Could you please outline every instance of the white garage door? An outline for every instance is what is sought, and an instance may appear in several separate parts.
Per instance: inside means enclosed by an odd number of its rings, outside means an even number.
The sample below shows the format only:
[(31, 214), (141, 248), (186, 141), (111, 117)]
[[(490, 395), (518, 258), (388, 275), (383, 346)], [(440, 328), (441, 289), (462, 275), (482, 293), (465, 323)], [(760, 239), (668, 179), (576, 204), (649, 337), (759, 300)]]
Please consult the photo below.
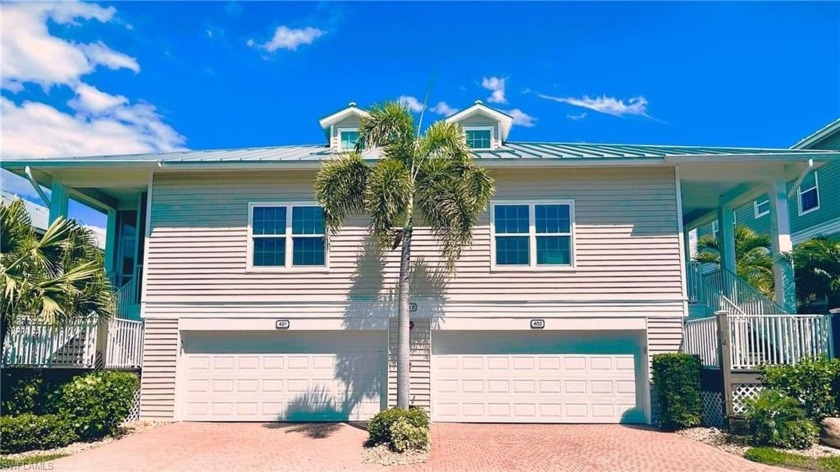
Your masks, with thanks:
[(185, 333), (184, 354), (182, 359), (181, 416), (183, 420), (210, 421), (339, 421), (368, 419), (382, 409), (387, 382), (386, 341), (385, 332), (338, 331), (328, 332), (287, 331), (281, 332), (191, 332)]
[(641, 335), (626, 334), (608, 337), (595, 332), (576, 332), (572, 334), (557, 332), (500, 333), (496, 332), (434, 332), (432, 342), (432, 416), (435, 421), (468, 422), (569, 423), (645, 423), (645, 389), (640, 386), (643, 362), (639, 342)]

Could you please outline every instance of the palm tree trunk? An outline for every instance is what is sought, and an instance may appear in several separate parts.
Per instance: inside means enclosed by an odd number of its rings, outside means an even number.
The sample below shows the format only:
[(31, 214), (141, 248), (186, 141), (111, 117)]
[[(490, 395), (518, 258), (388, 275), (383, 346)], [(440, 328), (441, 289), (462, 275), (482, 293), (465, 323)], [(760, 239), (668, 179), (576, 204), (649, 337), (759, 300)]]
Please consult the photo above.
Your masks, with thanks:
[(410, 360), (410, 313), (409, 306), (410, 272), (410, 257), (412, 233), (410, 221), (404, 228), (401, 252), (399, 280), (398, 334), (397, 377), (397, 407), (404, 408), (409, 408), (409, 382)]

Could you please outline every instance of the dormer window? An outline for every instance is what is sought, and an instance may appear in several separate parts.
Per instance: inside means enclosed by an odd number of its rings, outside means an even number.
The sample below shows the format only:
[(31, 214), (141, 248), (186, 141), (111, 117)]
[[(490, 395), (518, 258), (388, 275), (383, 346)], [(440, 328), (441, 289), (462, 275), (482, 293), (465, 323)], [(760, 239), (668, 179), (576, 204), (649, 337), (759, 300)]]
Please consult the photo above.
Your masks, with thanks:
[(493, 136), (493, 127), (465, 127), (466, 143), (470, 149), (481, 150), (487, 150), (492, 148)]
[(340, 147), (342, 151), (350, 151), (354, 150), (359, 140), (359, 130), (355, 128), (340, 128), (338, 131), (340, 142)]

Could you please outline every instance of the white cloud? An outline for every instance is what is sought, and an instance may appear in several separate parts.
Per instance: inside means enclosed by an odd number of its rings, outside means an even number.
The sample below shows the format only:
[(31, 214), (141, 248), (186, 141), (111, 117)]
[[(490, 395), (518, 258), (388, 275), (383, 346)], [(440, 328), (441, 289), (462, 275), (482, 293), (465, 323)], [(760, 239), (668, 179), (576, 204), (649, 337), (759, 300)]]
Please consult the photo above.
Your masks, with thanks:
[(23, 82), (34, 82), (46, 88), (56, 84), (76, 85), (81, 77), (91, 71), (100, 64), (113, 69), (128, 68), (138, 73), (139, 67), (133, 58), (110, 49), (102, 43), (86, 44), (75, 44), (50, 34), (47, 25), (48, 19), (60, 24), (77, 24), (76, 19), (95, 20), (103, 23), (111, 21), (116, 11), (113, 7), (105, 8), (89, 3), (65, 2), (61, 3), (7, 3), (3, 5), (3, 24), (15, 26), (2, 28), (0, 42), (3, 46), (0, 55), (3, 71), (1, 84), (3, 88), (12, 91), (21, 90)]
[(593, 98), (585, 95), (581, 98), (567, 97), (559, 97), (539, 94), (540, 98), (568, 104), (589, 109), (598, 112), (615, 116), (636, 115), (648, 117), (647, 110), (648, 101), (643, 96), (639, 96), (631, 98), (626, 101), (612, 97), (602, 96)]
[[(3, 117), (2, 138), (4, 159), (59, 156), (161, 152), (182, 149), (186, 139), (165, 123), (152, 105), (142, 103), (136, 104), (123, 104), (111, 109), (99, 110), (95, 116), (86, 115), (89, 110), (82, 108), (82, 112), (72, 115), (43, 103), (26, 101), (19, 105), (4, 97), (0, 97), (0, 113)], [(89, 104), (78, 98), (73, 99), (76, 106), (84, 107)]]
[(579, 114), (567, 114), (566, 117), (571, 120), (576, 121), (584, 119), (588, 114), (587, 112), (583, 112)]
[(481, 86), (486, 89), (491, 91), (491, 95), (488, 98), (488, 102), (493, 103), (498, 103), (502, 104), (507, 103), (505, 96), (505, 78), (501, 78), (493, 76), (491, 77), (484, 77), (482, 80)]
[(117, 107), (128, 104), (128, 99), (120, 95), (116, 96), (105, 93), (92, 86), (85, 84), (81, 84), (75, 88), (76, 97), (68, 102), (69, 106), (80, 113), (86, 113), (99, 114)]
[(419, 101), (416, 97), (403, 95), (398, 98), (399, 103), (408, 108), (411, 112), (418, 113), (422, 112), (424, 108), (423, 103)]
[(269, 52), (274, 52), (279, 49), (286, 49), (294, 52), (301, 45), (311, 44), (316, 39), (327, 33), (317, 28), (312, 27), (308, 27), (297, 29), (292, 29), (285, 26), (277, 27), (271, 40), (263, 44), (257, 44), (254, 40), (250, 39), (246, 42), (248, 46), (261, 48)]
[(3, 28), (2, 33), (2, 89), (14, 91), (21, 89), (25, 83), (37, 83), (48, 89), (53, 86), (71, 88), (75, 95), (67, 103), (71, 110), (60, 110), (52, 104), (17, 100), (0, 95), (0, 114), (3, 118), (0, 137), (4, 159), (169, 151), (183, 148), (186, 139), (165, 123), (153, 105), (146, 103), (133, 103), (128, 97), (106, 93), (81, 79), (98, 64), (111, 69), (127, 69), (139, 73), (140, 67), (134, 58), (112, 49), (100, 41), (87, 44), (72, 43), (51, 34), (47, 27), (48, 20), (63, 24), (76, 24), (77, 20), (95, 19), (101, 22), (112, 22), (116, 10), (87, 3), (67, 3), (53, 4), (3, 4), (4, 24), (14, 24), (15, 28)]
[(130, 69), (136, 73), (140, 73), (140, 67), (136, 60), (132, 57), (115, 51), (109, 48), (101, 42), (84, 45), (79, 46), (81, 50), (85, 52), (88, 58), (98, 64), (103, 65), (113, 70), (117, 70), (123, 68)]
[(505, 110), (503, 111), (512, 117), (513, 117), (513, 124), (528, 127), (532, 127), (536, 125), (537, 118), (531, 116), (524, 112), (520, 109), (516, 108), (517, 109)]
[(459, 110), (450, 106), (446, 102), (440, 101), (433, 107), (429, 109), (436, 113), (444, 116), (448, 116), (455, 113)]

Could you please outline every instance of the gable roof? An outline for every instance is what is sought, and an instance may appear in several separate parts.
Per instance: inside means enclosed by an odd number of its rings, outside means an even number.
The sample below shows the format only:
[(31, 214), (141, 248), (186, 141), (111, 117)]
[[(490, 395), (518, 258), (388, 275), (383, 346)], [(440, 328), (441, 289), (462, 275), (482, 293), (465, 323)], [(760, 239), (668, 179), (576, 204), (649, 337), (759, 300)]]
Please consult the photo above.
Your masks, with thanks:
[(491, 119), (500, 123), (501, 127), (501, 134), (500, 138), (502, 142), (506, 141), (513, 123), (513, 117), (507, 114), (483, 104), (482, 100), (476, 100), (474, 105), (459, 111), (445, 118), (445, 121), (449, 123), (461, 121), (477, 114), (483, 115)]
[(341, 121), (352, 115), (361, 117), (370, 115), (369, 113), (362, 109), (358, 108), (356, 102), (350, 102), (347, 107), (324, 117), (319, 120), (319, 123), (322, 129), (325, 129), (332, 125)]
[(807, 136), (796, 143), (791, 147), (794, 149), (799, 149), (808, 148), (827, 138), (828, 138), (837, 133), (840, 132), (840, 117), (832, 122), (808, 136)]

